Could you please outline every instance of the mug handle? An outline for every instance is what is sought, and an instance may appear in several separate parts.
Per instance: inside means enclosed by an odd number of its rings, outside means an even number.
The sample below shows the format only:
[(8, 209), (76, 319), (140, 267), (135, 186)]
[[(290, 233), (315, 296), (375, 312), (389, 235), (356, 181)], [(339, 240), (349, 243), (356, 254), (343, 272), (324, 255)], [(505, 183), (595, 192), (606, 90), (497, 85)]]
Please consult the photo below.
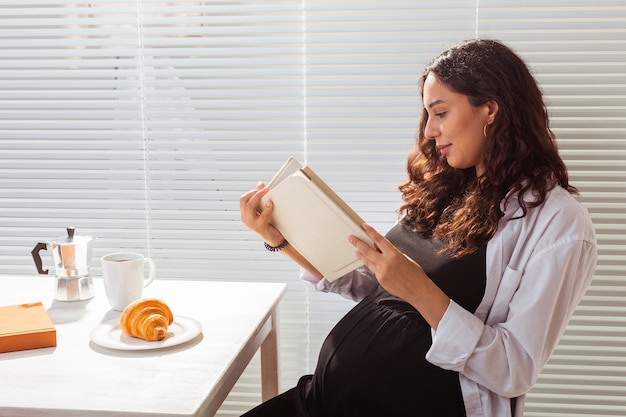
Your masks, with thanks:
[(148, 278), (144, 280), (144, 287), (148, 286), (154, 279), (156, 275), (155, 262), (150, 258), (145, 257), (147, 258), (144, 258), (144, 267), (146, 262), (147, 264), (148, 262), (150, 271)]

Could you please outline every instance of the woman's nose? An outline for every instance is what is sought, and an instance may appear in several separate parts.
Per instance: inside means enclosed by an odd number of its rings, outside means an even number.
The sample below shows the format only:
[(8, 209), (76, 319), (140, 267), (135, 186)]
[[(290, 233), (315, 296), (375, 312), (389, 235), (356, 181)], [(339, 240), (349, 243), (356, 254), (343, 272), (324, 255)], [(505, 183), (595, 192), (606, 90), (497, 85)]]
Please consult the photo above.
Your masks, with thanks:
[(439, 132), (438, 128), (435, 125), (432, 120), (428, 119), (426, 123), (424, 132), (425, 138), (429, 139), (430, 140), (434, 139), (438, 136)]

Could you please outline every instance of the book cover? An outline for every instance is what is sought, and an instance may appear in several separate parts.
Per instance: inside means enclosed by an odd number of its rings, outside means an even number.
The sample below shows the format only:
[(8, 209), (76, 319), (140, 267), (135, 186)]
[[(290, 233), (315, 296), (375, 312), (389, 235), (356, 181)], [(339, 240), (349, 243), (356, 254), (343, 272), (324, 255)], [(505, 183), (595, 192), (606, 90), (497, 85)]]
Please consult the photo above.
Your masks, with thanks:
[(356, 236), (373, 246), (373, 243), (361, 228), (363, 221), (358, 214), (327, 185), (309, 166), (302, 167), (294, 158), (289, 158), (269, 184), (270, 191), (263, 197), (260, 208), (264, 207), (268, 200), (272, 200), (274, 204), (271, 222), (291, 244), (298, 251), (331, 282), (362, 265), (354, 254), (355, 248), (346, 240), (349, 234)]
[(56, 346), (56, 330), (46, 310), (41, 302), (34, 303), (4, 306), (0, 307), (0, 353), (23, 350)]

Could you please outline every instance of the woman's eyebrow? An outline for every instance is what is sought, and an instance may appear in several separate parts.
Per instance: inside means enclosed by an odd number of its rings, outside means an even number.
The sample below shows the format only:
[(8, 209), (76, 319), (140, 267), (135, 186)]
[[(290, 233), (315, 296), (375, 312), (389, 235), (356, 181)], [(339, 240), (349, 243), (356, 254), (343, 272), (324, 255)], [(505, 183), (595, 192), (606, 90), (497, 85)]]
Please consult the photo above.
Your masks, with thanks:
[(444, 102), (444, 101), (440, 99), (438, 99), (433, 101), (428, 105), (428, 107), (429, 109), (439, 104), (445, 103)]

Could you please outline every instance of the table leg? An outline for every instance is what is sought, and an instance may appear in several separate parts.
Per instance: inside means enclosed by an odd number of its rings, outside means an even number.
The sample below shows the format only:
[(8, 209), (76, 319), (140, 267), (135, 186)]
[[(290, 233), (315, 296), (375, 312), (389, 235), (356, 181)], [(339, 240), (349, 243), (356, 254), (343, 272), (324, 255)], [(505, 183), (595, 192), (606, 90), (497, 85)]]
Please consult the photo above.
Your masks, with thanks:
[(275, 308), (271, 314), (271, 330), (261, 345), (260, 350), (262, 389), (262, 400), (265, 401), (277, 395), (279, 391), (279, 374), (278, 351), (278, 313)]

